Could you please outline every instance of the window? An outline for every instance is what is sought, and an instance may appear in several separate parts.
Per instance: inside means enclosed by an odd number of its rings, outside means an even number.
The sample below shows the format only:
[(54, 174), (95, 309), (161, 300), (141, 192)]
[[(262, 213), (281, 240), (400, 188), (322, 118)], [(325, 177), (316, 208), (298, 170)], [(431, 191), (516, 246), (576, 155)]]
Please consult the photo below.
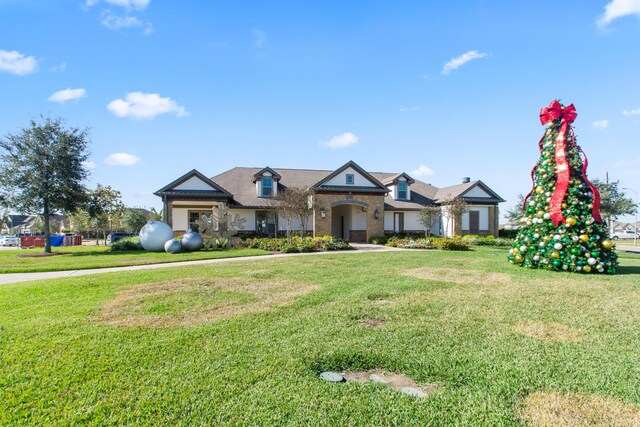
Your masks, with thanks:
[(277, 228), (277, 216), (274, 212), (266, 211), (256, 211), (256, 233), (261, 237), (275, 237)]
[(263, 197), (269, 197), (273, 194), (272, 193), (273, 182), (271, 177), (263, 177), (262, 180), (262, 191), (261, 193)]
[(188, 213), (188, 219), (189, 221), (188, 226), (192, 231), (199, 232), (199, 227), (198, 222), (206, 215), (210, 219), (212, 212), (210, 211), (193, 211), (189, 210)]
[(397, 186), (398, 196), (397, 194), (397, 199), (401, 199), (405, 200), (407, 199), (408, 191), (408, 187), (406, 182), (404, 181), (400, 181)]
[(355, 184), (354, 183), (354, 174), (346, 174), (346, 184), (351, 185)]

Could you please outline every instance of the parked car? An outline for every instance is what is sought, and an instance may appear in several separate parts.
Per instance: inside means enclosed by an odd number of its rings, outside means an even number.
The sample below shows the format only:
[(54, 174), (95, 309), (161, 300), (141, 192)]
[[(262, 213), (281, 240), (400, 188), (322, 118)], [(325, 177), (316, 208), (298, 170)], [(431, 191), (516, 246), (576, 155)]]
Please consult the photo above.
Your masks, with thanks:
[(614, 232), (611, 236), (613, 240), (624, 239), (629, 239), (640, 238), (640, 234), (636, 234), (633, 230), (623, 230), (625, 231)]
[(136, 236), (137, 234), (133, 233), (119, 232), (111, 232), (107, 237), (106, 245), (111, 245), (109, 244), (114, 243), (123, 238), (128, 237)]
[(13, 235), (1, 235), (0, 238), (0, 246), (20, 246), (20, 240), (17, 236)]

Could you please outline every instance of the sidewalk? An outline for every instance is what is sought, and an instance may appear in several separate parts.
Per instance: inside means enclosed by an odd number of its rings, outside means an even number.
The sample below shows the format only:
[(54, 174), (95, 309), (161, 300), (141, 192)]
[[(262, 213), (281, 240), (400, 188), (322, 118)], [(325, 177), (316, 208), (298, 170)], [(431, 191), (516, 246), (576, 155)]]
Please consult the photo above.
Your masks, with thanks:
[(352, 254), (372, 252), (402, 251), (403, 249), (396, 248), (379, 245), (351, 243), (355, 250), (302, 253), (280, 254), (256, 256), (189, 261), (157, 264), (150, 264), (133, 266), (117, 267), (112, 267), (96, 269), (74, 270), (44, 272), (24, 273), (14, 273), (0, 274), (0, 285), (31, 281), (72, 277), (115, 272), (160, 269), (172, 268), (185, 266), (213, 264), (235, 262), (250, 262), (296, 256), (313, 256), (335, 254)]

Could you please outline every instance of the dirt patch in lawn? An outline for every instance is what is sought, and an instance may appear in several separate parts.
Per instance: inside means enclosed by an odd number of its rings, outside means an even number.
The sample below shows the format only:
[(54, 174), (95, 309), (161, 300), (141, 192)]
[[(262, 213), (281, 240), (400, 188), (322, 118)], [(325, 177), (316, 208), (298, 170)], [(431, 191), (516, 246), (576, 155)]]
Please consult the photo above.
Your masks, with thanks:
[(523, 402), (522, 417), (528, 425), (535, 426), (573, 427), (582, 426), (640, 426), (640, 407), (595, 395), (569, 394), (554, 392), (536, 392), (526, 397)]
[(370, 382), (382, 384), (394, 389), (402, 391), (407, 388), (416, 389), (423, 393), (417, 394), (420, 397), (425, 397), (432, 393), (438, 388), (438, 384), (430, 384), (422, 385), (418, 384), (410, 378), (401, 374), (396, 374), (375, 370), (369, 370), (367, 371), (347, 371), (342, 373), (343, 376), (346, 382), (356, 382), (363, 383)]
[(505, 284), (511, 282), (511, 275), (504, 273), (499, 273), (476, 270), (461, 269), (441, 268), (420, 268), (403, 271), (402, 275), (422, 279), (463, 284)]
[(363, 328), (368, 329), (373, 329), (378, 328), (385, 324), (386, 322), (385, 320), (381, 319), (361, 319), (357, 321)]
[(535, 338), (546, 341), (559, 342), (574, 342), (582, 339), (582, 333), (578, 330), (572, 328), (566, 325), (558, 323), (539, 322), (537, 321), (530, 320), (528, 321), (518, 322), (512, 325), (513, 331), (519, 334)]
[(97, 323), (122, 327), (163, 327), (199, 325), (243, 315), (264, 312), (292, 304), (297, 297), (316, 290), (318, 286), (289, 281), (275, 280), (266, 281), (248, 277), (246, 278), (191, 278), (141, 284), (116, 294), (115, 298), (104, 303), (99, 312), (92, 320)]

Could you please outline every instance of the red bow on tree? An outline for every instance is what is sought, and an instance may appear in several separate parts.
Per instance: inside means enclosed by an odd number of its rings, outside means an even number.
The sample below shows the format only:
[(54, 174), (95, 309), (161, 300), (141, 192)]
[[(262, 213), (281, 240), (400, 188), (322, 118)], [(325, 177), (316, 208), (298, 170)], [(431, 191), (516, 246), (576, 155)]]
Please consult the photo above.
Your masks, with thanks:
[(566, 107), (562, 106), (559, 101), (555, 100), (550, 103), (549, 107), (542, 107), (540, 114), (540, 120), (543, 126), (549, 122), (558, 119), (562, 119), (562, 122), (573, 123), (577, 117), (577, 113), (573, 103)]

